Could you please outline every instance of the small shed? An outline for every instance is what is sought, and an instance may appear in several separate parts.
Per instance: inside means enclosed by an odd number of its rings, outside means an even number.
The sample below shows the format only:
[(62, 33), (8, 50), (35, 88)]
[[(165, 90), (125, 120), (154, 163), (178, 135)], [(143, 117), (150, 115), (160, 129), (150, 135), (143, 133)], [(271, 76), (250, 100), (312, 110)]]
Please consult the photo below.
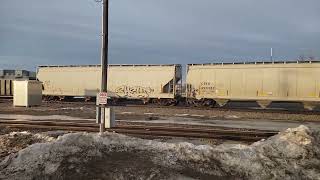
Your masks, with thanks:
[(41, 105), (42, 99), (42, 82), (34, 80), (15, 80), (13, 84), (15, 89), (13, 97), (13, 105), (16, 106), (25, 106), (23, 107), (37, 106)]

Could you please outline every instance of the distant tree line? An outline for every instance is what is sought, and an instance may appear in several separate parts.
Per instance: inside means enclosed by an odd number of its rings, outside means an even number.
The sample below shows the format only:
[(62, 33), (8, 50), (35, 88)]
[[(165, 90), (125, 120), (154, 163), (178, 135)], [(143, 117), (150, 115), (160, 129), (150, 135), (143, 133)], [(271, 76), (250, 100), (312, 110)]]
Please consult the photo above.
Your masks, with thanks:
[(299, 55), (298, 60), (301, 61), (312, 61), (316, 60), (316, 57), (312, 55), (308, 55), (302, 54), (303, 55)]

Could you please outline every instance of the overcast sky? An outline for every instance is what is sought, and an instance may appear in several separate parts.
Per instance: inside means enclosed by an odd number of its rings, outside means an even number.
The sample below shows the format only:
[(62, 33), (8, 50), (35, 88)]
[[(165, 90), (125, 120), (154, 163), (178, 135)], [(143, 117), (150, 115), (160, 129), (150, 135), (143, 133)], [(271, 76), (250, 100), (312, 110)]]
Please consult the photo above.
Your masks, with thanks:
[[(320, 0), (187, 0), (110, 0), (110, 63), (144, 64), (179, 63), (205, 63), (209, 62), (269, 60), (269, 51), (273, 46), (275, 59), (288, 60), (296, 59), (302, 54), (320, 57)], [(19, 68), (34, 69), (37, 65), (60, 64), (98, 64), (100, 60), (101, 3), (97, 3), (93, 0), (0, 0), (0, 69), (7, 68)]]

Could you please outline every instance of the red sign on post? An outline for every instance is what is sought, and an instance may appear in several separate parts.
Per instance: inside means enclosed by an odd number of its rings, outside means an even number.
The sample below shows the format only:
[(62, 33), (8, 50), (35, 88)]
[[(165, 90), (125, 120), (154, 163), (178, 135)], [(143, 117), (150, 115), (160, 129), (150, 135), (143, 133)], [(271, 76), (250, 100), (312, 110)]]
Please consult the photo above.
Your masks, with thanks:
[(97, 101), (98, 99), (98, 104), (101, 105), (106, 105), (107, 103), (108, 95), (107, 97), (107, 92), (100, 92), (99, 94), (98, 92)]

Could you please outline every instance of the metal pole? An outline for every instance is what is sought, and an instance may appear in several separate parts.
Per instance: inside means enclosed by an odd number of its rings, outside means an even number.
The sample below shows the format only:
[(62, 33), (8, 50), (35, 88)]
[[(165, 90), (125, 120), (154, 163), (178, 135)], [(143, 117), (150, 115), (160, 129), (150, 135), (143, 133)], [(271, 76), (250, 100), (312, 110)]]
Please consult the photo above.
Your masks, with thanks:
[[(102, 10), (103, 8), (102, 19), (102, 38), (101, 57), (101, 85), (100, 92), (107, 92), (107, 84), (108, 64), (108, 28), (109, 0), (103, 0), (103, 5)], [(102, 105), (102, 110), (100, 114), (101, 118), (100, 127), (100, 133), (103, 133), (105, 130), (105, 113), (104, 108), (105, 110), (106, 105)]]
[(185, 81), (185, 91), (186, 99), (186, 103), (188, 106), (188, 96), (189, 88), (187, 82), (188, 68), (188, 64), (186, 64), (185, 68), (186, 66), (185, 74), (185, 78), (186, 76)]

